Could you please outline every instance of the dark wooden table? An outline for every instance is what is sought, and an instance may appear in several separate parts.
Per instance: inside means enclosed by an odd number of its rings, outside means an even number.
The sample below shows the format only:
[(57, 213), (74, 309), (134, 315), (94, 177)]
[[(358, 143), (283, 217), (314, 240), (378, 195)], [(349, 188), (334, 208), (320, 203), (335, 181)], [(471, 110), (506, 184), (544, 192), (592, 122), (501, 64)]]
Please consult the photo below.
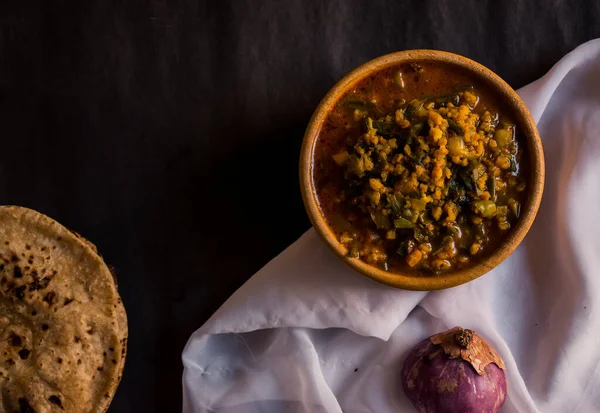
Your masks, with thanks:
[(117, 270), (120, 288), (130, 319), (130, 346), (124, 377), (110, 412), (181, 412), (181, 352), (190, 334), (204, 323), (220, 304), (257, 270), (309, 228), (298, 191), (297, 162), (304, 127), (321, 97), (345, 72), (378, 55), (409, 48), (435, 48), (463, 54), (492, 68), (517, 89), (542, 75), (567, 52), (583, 42), (600, 36), (600, 3), (568, 0), (487, 2), (479, 0), (445, 1), (263, 1), (225, 0), (206, 2), (189, 0), (115, 1), (110, 0), (34, 1), (5, 0), (0, 8), (0, 203), (28, 206), (47, 214), (90, 239)]

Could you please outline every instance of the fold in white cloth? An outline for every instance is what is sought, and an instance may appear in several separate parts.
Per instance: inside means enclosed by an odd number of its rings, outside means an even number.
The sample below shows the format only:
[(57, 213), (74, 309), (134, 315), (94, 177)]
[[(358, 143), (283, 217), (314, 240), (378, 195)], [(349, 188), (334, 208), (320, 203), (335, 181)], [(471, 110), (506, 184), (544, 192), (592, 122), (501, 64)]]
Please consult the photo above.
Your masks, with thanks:
[(460, 287), (430, 293), (396, 290), (361, 277), (332, 254), (312, 229), (257, 273), (220, 308), (209, 321), (192, 335), (183, 353), (184, 372), (183, 379), (184, 413), (311, 412), (413, 412), (399, 384), (399, 372), (406, 353), (420, 340), (456, 325), (476, 330), (496, 347), (506, 362), (509, 392), (502, 413), (558, 412), (586, 413), (600, 411), (600, 39), (586, 43), (567, 55), (542, 78), (518, 91), (538, 124), (545, 150), (547, 174), (544, 197), (537, 219), (523, 243), (504, 263), (483, 277)]

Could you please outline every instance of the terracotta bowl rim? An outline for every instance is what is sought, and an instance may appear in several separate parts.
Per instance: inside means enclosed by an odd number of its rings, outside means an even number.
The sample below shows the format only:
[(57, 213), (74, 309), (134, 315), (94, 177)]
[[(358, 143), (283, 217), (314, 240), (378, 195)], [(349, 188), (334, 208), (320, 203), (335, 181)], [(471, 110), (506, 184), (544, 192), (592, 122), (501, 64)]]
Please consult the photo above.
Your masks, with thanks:
[[(316, 231), (337, 256), (360, 273), (376, 281), (395, 287), (411, 290), (435, 290), (452, 287), (471, 281), (490, 271), (501, 263), (517, 248), (531, 227), (541, 203), (544, 186), (545, 169), (543, 148), (537, 127), (527, 108), (517, 93), (499, 76), (484, 66), (465, 57), (444, 51), (423, 49), (401, 51), (376, 58), (358, 67), (342, 78), (325, 96), (315, 111), (306, 129), (300, 156), (300, 181), (302, 196), (307, 213)], [(471, 267), (439, 275), (427, 276), (393, 273), (368, 264), (357, 258), (346, 257), (346, 248), (339, 243), (334, 233), (325, 220), (318, 205), (314, 187), (313, 174), (313, 154), (317, 136), (321, 126), (329, 111), (346, 92), (359, 81), (376, 71), (402, 63), (419, 62), (433, 61), (460, 67), (487, 85), (490, 90), (511, 110), (517, 124), (521, 126), (526, 137), (526, 145), (530, 170), (527, 190), (529, 195), (516, 226), (495, 251)]]
[[(325, 96), (316, 109), (307, 127), (302, 144), (300, 159), (300, 180), (302, 196), (307, 213), (316, 231), (337, 256), (361, 274), (374, 280), (394, 287), (412, 290), (436, 290), (457, 286), (475, 279), (492, 270), (508, 257), (522, 241), (532, 225), (540, 205), (543, 193), (545, 173), (544, 155), (540, 136), (534, 121), (524, 103), (515, 91), (494, 72), (480, 64), (463, 56), (443, 51), (419, 49), (396, 52), (373, 59), (355, 69), (341, 79)], [(368, 264), (356, 258), (346, 257), (346, 248), (339, 243), (334, 233), (325, 220), (318, 205), (314, 188), (313, 175), (313, 154), (317, 136), (321, 126), (329, 111), (337, 102), (341, 96), (360, 80), (381, 69), (402, 63), (433, 61), (459, 67), (471, 73), (474, 78), (484, 82), (495, 95), (511, 109), (517, 123), (523, 128), (530, 165), (528, 185), (527, 189), (529, 196), (516, 226), (493, 253), (471, 267), (435, 276), (422, 276), (409, 274), (393, 273)]]

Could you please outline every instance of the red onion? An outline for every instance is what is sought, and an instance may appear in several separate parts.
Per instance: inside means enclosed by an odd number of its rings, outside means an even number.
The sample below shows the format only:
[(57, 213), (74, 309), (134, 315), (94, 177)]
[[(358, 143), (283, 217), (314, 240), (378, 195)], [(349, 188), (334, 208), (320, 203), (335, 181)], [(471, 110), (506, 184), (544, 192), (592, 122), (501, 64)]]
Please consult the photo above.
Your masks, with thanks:
[(405, 394), (420, 413), (496, 413), (503, 405), (506, 395), (506, 379), (504, 362), (494, 348), (471, 330), (456, 327), (450, 330), (433, 336), (421, 342), (409, 353), (402, 370), (402, 383)]

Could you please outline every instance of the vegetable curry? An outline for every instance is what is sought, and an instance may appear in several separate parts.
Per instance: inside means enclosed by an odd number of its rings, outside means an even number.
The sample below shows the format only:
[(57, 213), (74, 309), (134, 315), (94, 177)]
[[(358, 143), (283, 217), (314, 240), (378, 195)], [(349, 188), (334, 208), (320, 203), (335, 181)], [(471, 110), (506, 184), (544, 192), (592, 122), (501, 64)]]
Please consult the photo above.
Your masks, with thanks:
[(385, 69), (359, 82), (339, 100), (322, 125), (315, 147), (313, 173), (318, 203), (328, 224), (351, 256), (390, 271), (426, 274), (435, 274), (468, 267), (493, 251), (516, 223), (526, 195), (523, 140), (519, 136), (519, 127), (512, 122), (504, 106), (481, 85), (475, 83), (461, 70), (436, 63), (408, 64)]

